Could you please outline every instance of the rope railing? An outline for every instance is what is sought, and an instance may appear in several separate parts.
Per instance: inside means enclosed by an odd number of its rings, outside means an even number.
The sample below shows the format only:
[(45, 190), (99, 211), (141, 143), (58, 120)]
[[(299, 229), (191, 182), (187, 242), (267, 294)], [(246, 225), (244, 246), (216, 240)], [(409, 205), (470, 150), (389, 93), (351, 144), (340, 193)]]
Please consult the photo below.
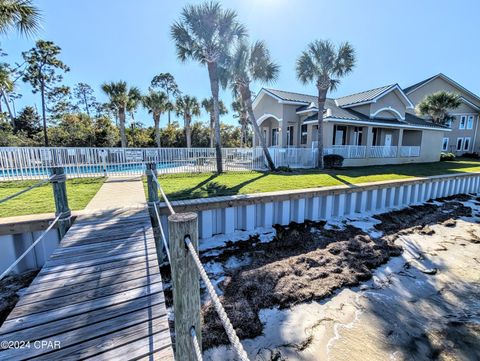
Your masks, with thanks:
[(185, 237), (185, 243), (192, 257), (202, 279), (206, 286), (208, 292), (213, 302), (214, 307), (217, 312), (224, 327), (228, 337), (232, 345), (239, 356), (240, 360), (245, 361), (250, 361), (229, 319), (207, 274), (190, 239), (189, 237)]
[(157, 204), (154, 201), (153, 203), (155, 212), (162, 240), (167, 256), (169, 262), (170, 264), (170, 256), (168, 243), (167, 243), (165, 235), (163, 228), (158, 210)]
[(49, 177), (49, 178), (36, 183), (14, 194), (8, 196), (2, 199), (0, 199), (0, 204), (17, 197), (31, 190), (41, 186), (51, 181), (53, 177)]
[(162, 197), (164, 200), (171, 214), (175, 214), (175, 212), (163, 189), (158, 180), (154, 172), (151, 172), (152, 176), (152, 177), (156, 183), (162, 195)]
[(192, 327), (190, 332), (191, 334), (193, 346), (195, 352), (196, 360), (198, 361), (202, 361), (203, 359), (203, 358), (199, 344), (195, 329), (195, 327)]
[(20, 257), (16, 259), (17, 260), (3, 272), (0, 276), (0, 280), (2, 280), (19, 262), (37, 245), (53, 227), (58, 221), (62, 215), (63, 214), (59, 214), (43, 233), (28, 247)]
[[(190, 254), (199, 273), (201, 278), (205, 284), (208, 292), (212, 300), (215, 309), (219, 316), (228, 338), (238, 357), (242, 361), (249, 361), (248, 355), (244, 349), (222, 304), (204, 268), (192, 242), (189, 236), (186, 236), (184, 241), (189, 253)], [(161, 237), (171, 266), (172, 266), (169, 250), (169, 246), (166, 240), (165, 234), (162, 225), (158, 209), (156, 202), (152, 202), (156, 218), (158, 222)], [(151, 175), (159, 190), (165, 203), (169, 210), (171, 215), (175, 215), (175, 211), (172, 206), (161, 185), (156, 176), (155, 172), (151, 170)], [(202, 361), (202, 356), (200, 347), (194, 326), (191, 326), (190, 333), (192, 340), (192, 344), (197, 361)]]

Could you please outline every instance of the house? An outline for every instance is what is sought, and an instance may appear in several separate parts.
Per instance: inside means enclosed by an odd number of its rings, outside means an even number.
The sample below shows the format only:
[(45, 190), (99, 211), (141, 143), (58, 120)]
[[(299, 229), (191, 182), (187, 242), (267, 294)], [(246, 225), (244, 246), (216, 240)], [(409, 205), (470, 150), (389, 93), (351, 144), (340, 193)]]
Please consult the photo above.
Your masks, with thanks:
[(428, 95), (440, 91), (446, 91), (455, 93), (459, 95), (462, 103), (458, 108), (450, 111), (450, 115), (454, 116), (454, 120), (447, 125), (451, 131), (445, 132), (442, 143), (442, 151), (454, 152), (457, 156), (464, 153), (479, 152), (480, 148), (480, 137), (478, 134), (480, 131), (479, 122), (480, 106), (480, 98), (476, 95), (445, 75), (440, 73), (403, 89), (404, 92), (409, 98), (415, 106), (423, 100)]
[[(438, 161), (445, 135), (453, 130), (446, 127), (437, 125), (414, 114), (415, 104), (397, 83), (338, 98), (328, 98), (325, 105), (324, 116), (324, 130), (323, 141), (325, 154), (340, 154), (345, 158), (344, 165), (355, 166)], [(260, 128), (266, 138), (268, 147), (294, 147), (316, 149), (317, 128), (317, 96), (309, 95), (273, 89), (262, 88), (253, 102), (253, 110)]]

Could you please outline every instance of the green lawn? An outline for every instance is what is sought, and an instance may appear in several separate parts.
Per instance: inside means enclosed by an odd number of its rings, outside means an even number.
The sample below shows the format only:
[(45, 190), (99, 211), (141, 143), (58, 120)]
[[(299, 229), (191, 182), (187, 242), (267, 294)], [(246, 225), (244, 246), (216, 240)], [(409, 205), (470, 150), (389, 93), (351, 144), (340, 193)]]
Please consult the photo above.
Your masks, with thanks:
[(209, 197), (242, 194), (248, 194), (281, 190), (310, 188), (328, 186), (400, 179), (415, 177), (457, 173), (462, 172), (480, 172), (480, 160), (462, 160), (461, 161), (441, 162), (417, 164), (393, 165), (362, 167), (354, 167), (331, 171), (319, 171), (311, 169), (281, 173), (259, 172), (244, 172), (240, 173), (234, 172), (218, 175), (210, 173), (165, 175), (159, 176), (159, 180), (170, 200), (177, 200)]
[[(34, 189), (4, 203), (0, 204), (0, 217), (4, 217), (33, 214), (54, 212), (55, 208), (52, 188), (51, 184), (48, 183), (40, 187)], [(67, 180), (67, 189), (69, 205), (72, 210), (80, 210), (84, 208), (100, 188), (105, 179), (103, 178), (80, 178), (78, 179), (71, 179)], [(16, 181), (0, 182), (0, 199), (17, 192), (29, 186), (38, 182), (38, 180), (30, 181)]]

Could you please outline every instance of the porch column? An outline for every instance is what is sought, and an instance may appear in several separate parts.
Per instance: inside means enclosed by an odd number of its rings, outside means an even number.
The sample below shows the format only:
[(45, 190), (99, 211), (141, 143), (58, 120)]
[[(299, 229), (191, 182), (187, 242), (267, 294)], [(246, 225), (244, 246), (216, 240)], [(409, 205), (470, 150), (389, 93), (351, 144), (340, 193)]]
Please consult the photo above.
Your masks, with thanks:
[(398, 146), (402, 146), (403, 139), (403, 135), (404, 129), (402, 128), (399, 129), (398, 142)]
[(373, 127), (371, 126), (367, 126), (366, 139), (366, 144), (365, 142), (366, 147), (365, 156), (367, 159), (369, 156), (369, 150), (373, 143)]
[(279, 146), (283, 148), (287, 147), (287, 135), (288, 121), (284, 119), (283, 118), (281, 122), (279, 122), (280, 131), (279, 134)]

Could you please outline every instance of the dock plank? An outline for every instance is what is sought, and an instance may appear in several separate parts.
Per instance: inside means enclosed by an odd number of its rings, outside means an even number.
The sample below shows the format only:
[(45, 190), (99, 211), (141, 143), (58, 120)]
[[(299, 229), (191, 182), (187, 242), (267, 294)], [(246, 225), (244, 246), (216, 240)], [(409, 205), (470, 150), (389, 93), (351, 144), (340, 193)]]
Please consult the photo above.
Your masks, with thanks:
[(162, 282), (158, 266), (154, 236), (147, 209), (129, 209), (124, 211), (117, 210), (103, 214), (98, 213), (77, 218), (74, 224), (10, 314), (0, 329), (0, 341), (59, 341), (60, 348), (34, 348), (18, 350), (0, 350), (0, 359), (22, 360), (31, 358), (49, 360), (107, 359), (126, 360), (145, 358), (160, 360), (174, 360)]

